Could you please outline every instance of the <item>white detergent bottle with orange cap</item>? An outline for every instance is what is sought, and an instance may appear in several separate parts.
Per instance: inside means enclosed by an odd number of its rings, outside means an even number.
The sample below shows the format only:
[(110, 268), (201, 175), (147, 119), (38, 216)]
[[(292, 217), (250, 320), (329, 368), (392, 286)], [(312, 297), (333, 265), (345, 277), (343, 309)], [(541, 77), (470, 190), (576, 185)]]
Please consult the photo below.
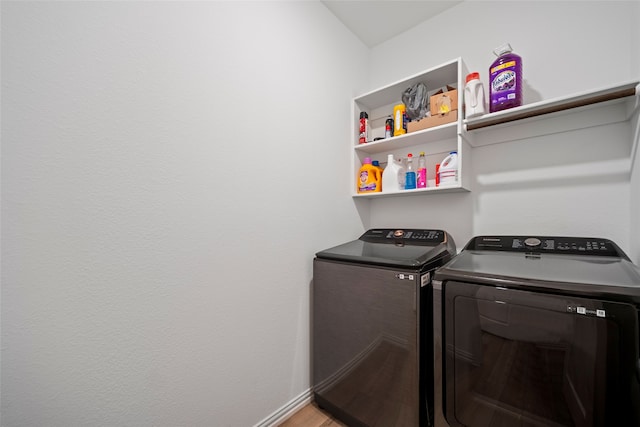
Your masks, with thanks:
[(379, 168), (373, 165), (371, 158), (367, 157), (363, 160), (363, 163), (358, 173), (357, 182), (357, 193), (369, 193), (380, 192), (382, 187), (382, 174)]
[(484, 89), (480, 80), (479, 73), (474, 72), (467, 75), (466, 79), (466, 83), (464, 91), (465, 112), (466, 118), (476, 117), (485, 114), (485, 102)]
[(451, 185), (456, 184), (458, 180), (458, 158), (457, 151), (451, 151), (449, 155), (441, 162), (439, 169), (439, 186)]

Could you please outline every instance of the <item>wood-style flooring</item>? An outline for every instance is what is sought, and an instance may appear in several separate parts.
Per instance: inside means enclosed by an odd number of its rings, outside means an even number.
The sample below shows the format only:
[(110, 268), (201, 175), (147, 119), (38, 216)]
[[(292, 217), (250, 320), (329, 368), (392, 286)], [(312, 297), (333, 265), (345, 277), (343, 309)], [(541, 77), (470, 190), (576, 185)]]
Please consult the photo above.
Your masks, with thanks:
[(335, 419), (329, 414), (319, 408), (312, 402), (300, 409), (289, 418), (279, 425), (279, 427), (347, 427), (346, 425)]

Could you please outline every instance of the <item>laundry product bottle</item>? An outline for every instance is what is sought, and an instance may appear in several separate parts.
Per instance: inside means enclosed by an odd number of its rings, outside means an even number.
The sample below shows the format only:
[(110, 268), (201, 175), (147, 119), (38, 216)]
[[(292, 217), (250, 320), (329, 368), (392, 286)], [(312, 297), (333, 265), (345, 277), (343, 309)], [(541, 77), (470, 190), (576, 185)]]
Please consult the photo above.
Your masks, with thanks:
[(427, 177), (426, 160), (424, 152), (420, 152), (418, 161), (417, 180), (417, 188), (427, 188)]
[(407, 133), (407, 125), (408, 119), (406, 113), (406, 107), (404, 103), (394, 105), (394, 115), (393, 119), (394, 127), (393, 136), (399, 136)]
[(382, 175), (383, 169), (380, 165), (378, 160), (372, 160), (372, 165), (378, 169), (380, 173), (381, 177)]
[(390, 116), (386, 119), (385, 124), (385, 139), (393, 137), (394, 127), (394, 119)]
[(381, 192), (383, 190), (383, 186), (382, 179), (384, 168), (381, 167), (380, 164), (378, 160), (372, 160), (372, 165), (378, 169), (379, 177), (379, 190), (377, 191)]
[(368, 141), (369, 133), (369, 127), (368, 116), (367, 112), (361, 112), (360, 114), (359, 127), (359, 144), (363, 144), (367, 142)]
[(494, 54), (498, 57), (491, 65), (489, 69), (489, 80), (490, 102), (489, 108), (491, 113), (523, 105), (522, 66), (522, 58), (518, 55), (514, 53), (510, 44), (507, 43), (494, 50)]
[(479, 116), (485, 114), (485, 102), (484, 89), (478, 72), (474, 72), (466, 75), (466, 82), (464, 91), (465, 113), (466, 118), (470, 118)]
[(456, 183), (458, 179), (458, 156), (456, 151), (451, 151), (449, 155), (441, 162), (439, 169), (439, 185), (450, 185)]
[(371, 158), (367, 157), (363, 160), (363, 163), (359, 171), (357, 179), (357, 193), (367, 193), (380, 192), (382, 187), (381, 173), (379, 168), (373, 165)]
[(405, 189), (416, 189), (416, 174), (413, 167), (413, 154), (409, 152), (407, 160), (407, 168), (405, 176)]
[(402, 165), (401, 162), (395, 159), (393, 154), (388, 154), (387, 159), (387, 164), (382, 175), (382, 192), (395, 192), (400, 190), (404, 190), (405, 182), (405, 169)]

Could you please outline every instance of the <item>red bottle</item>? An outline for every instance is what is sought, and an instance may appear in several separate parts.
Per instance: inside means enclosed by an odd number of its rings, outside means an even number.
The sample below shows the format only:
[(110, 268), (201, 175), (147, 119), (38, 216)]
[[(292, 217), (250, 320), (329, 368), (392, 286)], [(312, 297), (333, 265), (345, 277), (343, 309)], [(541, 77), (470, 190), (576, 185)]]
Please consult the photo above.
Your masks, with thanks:
[(362, 144), (367, 142), (368, 138), (368, 132), (369, 128), (368, 121), (368, 114), (365, 112), (361, 112), (360, 114), (359, 131), (359, 143)]

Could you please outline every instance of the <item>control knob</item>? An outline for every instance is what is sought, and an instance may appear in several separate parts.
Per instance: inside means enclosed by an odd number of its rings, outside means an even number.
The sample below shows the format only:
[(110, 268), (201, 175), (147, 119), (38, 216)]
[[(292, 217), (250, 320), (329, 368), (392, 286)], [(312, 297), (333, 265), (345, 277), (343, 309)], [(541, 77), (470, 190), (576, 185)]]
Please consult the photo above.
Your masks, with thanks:
[(540, 246), (542, 242), (541, 241), (540, 239), (531, 237), (532, 238), (527, 238), (524, 242), (525, 246), (529, 248), (534, 248)]

